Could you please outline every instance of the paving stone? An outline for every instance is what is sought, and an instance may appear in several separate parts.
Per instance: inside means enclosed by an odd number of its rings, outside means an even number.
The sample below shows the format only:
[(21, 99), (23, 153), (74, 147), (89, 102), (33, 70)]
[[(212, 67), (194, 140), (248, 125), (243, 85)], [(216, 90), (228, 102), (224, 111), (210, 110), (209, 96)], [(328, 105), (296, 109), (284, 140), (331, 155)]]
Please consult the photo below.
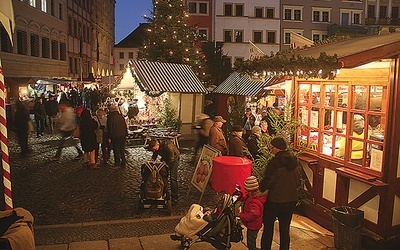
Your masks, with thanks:
[(85, 241), (83, 242), (73, 242), (69, 244), (69, 246), (68, 250), (109, 250), (107, 241)]
[(109, 246), (110, 250), (131, 250), (135, 249), (138, 250), (142, 249), (142, 247), (139, 238), (133, 237), (129, 238), (125, 238), (111, 239), (109, 241)]

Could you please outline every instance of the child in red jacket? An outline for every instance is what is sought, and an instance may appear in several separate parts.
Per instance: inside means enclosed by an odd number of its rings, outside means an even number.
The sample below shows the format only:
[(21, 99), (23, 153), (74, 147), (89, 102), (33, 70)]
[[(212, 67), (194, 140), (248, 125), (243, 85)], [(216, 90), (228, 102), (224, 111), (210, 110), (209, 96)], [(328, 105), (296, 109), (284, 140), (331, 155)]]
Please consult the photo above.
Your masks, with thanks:
[(247, 193), (246, 197), (243, 202), (243, 212), (239, 213), (239, 216), (243, 223), (247, 228), (247, 245), (248, 249), (252, 250), (256, 250), (256, 243), (257, 235), (262, 226), (263, 220), (263, 216), (264, 204), (268, 196), (261, 195), (257, 178), (254, 176), (250, 176), (245, 180), (244, 187)]

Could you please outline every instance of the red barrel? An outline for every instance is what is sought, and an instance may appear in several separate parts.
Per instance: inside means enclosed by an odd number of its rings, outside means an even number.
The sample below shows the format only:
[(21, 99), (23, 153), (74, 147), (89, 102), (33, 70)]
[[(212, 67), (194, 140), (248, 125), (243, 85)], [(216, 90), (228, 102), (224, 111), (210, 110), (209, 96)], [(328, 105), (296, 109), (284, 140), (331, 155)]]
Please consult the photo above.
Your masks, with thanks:
[(251, 176), (252, 170), (252, 161), (248, 159), (235, 156), (221, 156), (213, 158), (212, 183), (212, 188), (217, 192), (225, 192), (231, 194), (235, 191), (236, 183), (241, 187), (242, 192), (244, 192), (244, 183), (246, 178)]

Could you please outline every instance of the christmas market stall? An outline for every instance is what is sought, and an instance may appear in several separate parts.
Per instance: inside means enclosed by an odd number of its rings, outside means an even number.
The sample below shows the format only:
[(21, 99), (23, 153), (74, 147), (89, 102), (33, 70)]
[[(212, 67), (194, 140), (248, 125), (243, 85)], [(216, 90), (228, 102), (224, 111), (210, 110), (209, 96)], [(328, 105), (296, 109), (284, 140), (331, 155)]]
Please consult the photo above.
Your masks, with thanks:
[[(217, 95), (216, 114), (221, 115), (226, 118), (233, 117), (235, 112), (240, 112), (239, 116), (241, 117), (244, 113), (244, 108), (251, 107), (253, 114), (257, 115), (258, 112), (261, 117), (261, 111), (271, 106), (276, 102), (283, 106), (284, 95), (285, 91), (284, 89), (285, 85), (281, 82), (277, 82), (275, 77), (266, 77), (260, 78), (250, 77), (247, 75), (242, 75), (237, 72), (233, 72), (218, 86), (214, 89), (213, 93)], [(279, 94), (275, 96), (275, 92)]]
[(171, 128), (185, 136), (193, 135), (192, 126), (195, 122), (196, 116), (202, 112), (204, 99), (204, 95), (207, 91), (190, 66), (182, 64), (167, 63), (143, 61), (130, 61), (127, 65), (125, 72), (120, 79), (119, 84), (114, 91), (116, 95), (127, 100), (129, 109), (129, 102), (138, 107), (138, 111), (131, 120), (131, 123), (141, 127), (145, 126), (152, 127), (163, 127), (163, 129)]
[[(303, 151), (300, 157), (306, 179), (305, 185), (311, 202), (304, 202), (300, 207), (303, 213), (328, 228), (333, 227), (331, 209), (341, 206), (353, 208), (363, 211), (363, 241), (374, 239), (378, 245), (376, 249), (390, 249), (400, 242), (400, 129), (400, 87), (399, 83), (400, 63), (400, 32), (341, 40), (295, 51), (288, 54), (293, 60), (285, 60), (293, 64), (297, 61), (302, 62), (297, 69), (288, 67), (289, 63), (276, 74), (292, 76), (292, 94), (294, 98), (294, 117), (298, 119), (301, 125), (294, 141), (294, 146)], [(259, 71), (275, 72), (270, 66), (274, 58), (259, 61)], [(334, 64), (337, 70), (329, 71), (327, 67), (331, 55), (336, 57)]]

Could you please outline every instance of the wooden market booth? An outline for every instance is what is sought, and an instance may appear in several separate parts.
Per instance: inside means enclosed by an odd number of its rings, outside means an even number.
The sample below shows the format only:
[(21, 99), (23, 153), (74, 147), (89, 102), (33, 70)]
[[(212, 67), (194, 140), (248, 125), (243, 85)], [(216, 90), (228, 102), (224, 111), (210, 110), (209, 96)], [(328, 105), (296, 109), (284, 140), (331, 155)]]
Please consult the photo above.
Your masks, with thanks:
[[(255, 80), (246, 75), (242, 75), (237, 72), (232, 72), (222, 83), (213, 90), (213, 93), (217, 95), (216, 102), (216, 114), (223, 116), (226, 119), (234, 106), (238, 104), (235, 103), (236, 97), (239, 100), (246, 101), (245, 98), (257, 98), (262, 96), (267, 92), (267, 88), (275, 83), (276, 78), (272, 77), (267, 78), (262, 80)], [(253, 112), (255, 115), (255, 106)], [(272, 103), (270, 101), (270, 106)]]
[(339, 64), (341, 68), (334, 80), (293, 78), (293, 93), (295, 97), (295, 114), (306, 127), (297, 134), (296, 144), (304, 149), (305, 153), (300, 157), (307, 180), (306, 185), (314, 204), (302, 204), (302, 212), (327, 228), (332, 228), (331, 207), (346, 205), (364, 211), (364, 233), (381, 243), (395, 242), (399, 245), (400, 235), (400, 120), (400, 87), (399, 83), (400, 63), (400, 32), (390, 34), (350, 39), (314, 47), (293, 53), (303, 56), (312, 56), (316, 58), (324, 51), (329, 55), (337, 54)]
[[(162, 94), (167, 95), (171, 100), (172, 106), (177, 112), (177, 116), (182, 122), (181, 132), (182, 136), (188, 136), (194, 134), (192, 127), (196, 120), (196, 115), (202, 113), (204, 104), (204, 94), (206, 94), (207, 90), (193, 71), (188, 65), (171, 63), (167, 63), (143, 61), (129, 61), (126, 68), (126, 71), (122, 77), (117, 88), (121, 91), (132, 91), (133, 96), (139, 99), (139, 105), (144, 106), (148, 105), (144, 99), (159, 96)], [(159, 114), (151, 114), (156, 116)]]

